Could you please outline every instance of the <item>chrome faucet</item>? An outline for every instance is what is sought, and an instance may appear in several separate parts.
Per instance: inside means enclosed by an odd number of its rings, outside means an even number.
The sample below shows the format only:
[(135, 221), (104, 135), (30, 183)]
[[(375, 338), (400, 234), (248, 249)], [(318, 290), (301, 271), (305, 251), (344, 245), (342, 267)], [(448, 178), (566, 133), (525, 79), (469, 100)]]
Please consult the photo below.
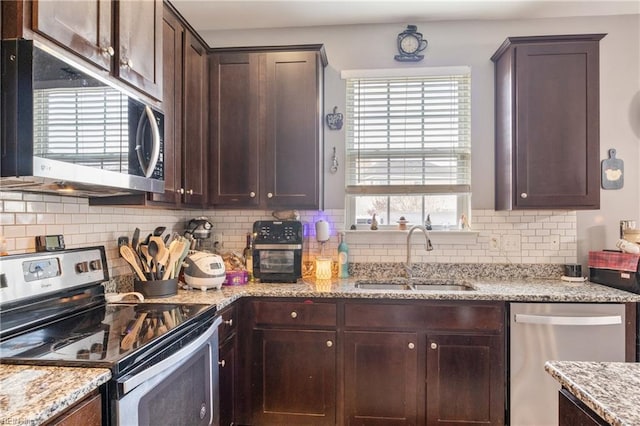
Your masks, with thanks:
[(409, 231), (407, 237), (407, 242), (406, 246), (407, 250), (407, 255), (405, 267), (408, 279), (412, 277), (411, 258), (411, 252), (410, 241), (412, 233), (416, 230), (420, 230), (424, 235), (426, 240), (425, 247), (426, 251), (433, 251), (433, 246), (430, 239), (429, 234), (427, 230), (424, 226), (420, 225), (414, 225)]

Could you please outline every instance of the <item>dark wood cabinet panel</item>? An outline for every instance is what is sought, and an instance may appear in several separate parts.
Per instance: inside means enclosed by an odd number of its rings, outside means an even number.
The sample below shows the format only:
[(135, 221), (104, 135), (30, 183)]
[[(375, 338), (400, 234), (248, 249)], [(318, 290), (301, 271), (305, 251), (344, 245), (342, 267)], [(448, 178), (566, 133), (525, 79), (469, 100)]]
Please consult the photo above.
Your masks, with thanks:
[(266, 167), (263, 168), (267, 208), (282, 207), (286, 208), (313, 209), (319, 208), (322, 188), (321, 169), (322, 153), (322, 86), (320, 86), (322, 68), (318, 67), (318, 60), (316, 52), (279, 52), (266, 54), (266, 117), (264, 161)]
[(252, 357), (253, 361), (252, 387), (254, 392), (253, 399), (253, 424), (297, 424), (336, 425), (336, 331), (269, 329), (255, 329), (253, 335), (254, 340)]
[(184, 50), (184, 111), (183, 120), (184, 124), (182, 162), (184, 197), (184, 204), (196, 207), (204, 207), (206, 198), (208, 149), (207, 124), (206, 118), (208, 114), (207, 107), (207, 60), (205, 47), (189, 32), (187, 32)]
[(118, 30), (118, 46), (116, 50), (116, 73), (120, 79), (142, 90), (157, 99), (162, 99), (162, 32), (163, 4), (162, 0), (149, 0), (145, 1), (122, 1), (116, 2)]
[(33, 30), (62, 45), (107, 71), (111, 70), (112, 64), (112, 58), (115, 52), (113, 45), (112, 32), (112, 0), (94, 0), (77, 2), (63, 1), (40, 0), (32, 2), (32, 8)]
[(496, 209), (554, 208), (581, 209), (598, 209), (600, 200), (599, 139), (599, 41), (604, 34), (567, 36), (510, 37), (492, 58), (496, 65)]
[(505, 374), (503, 335), (429, 335), (427, 337), (426, 360), (426, 425), (441, 425), (484, 424), (499, 425), (504, 424), (505, 402), (504, 390)]
[(344, 332), (344, 366), (345, 424), (372, 425), (416, 425), (418, 416), (418, 392), (419, 388), (418, 371), (418, 333), (364, 332)]
[(235, 399), (237, 394), (236, 387), (238, 382), (237, 371), (237, 338), (233, 336), (224, 341), (219, 348), (219, 375), (220, 397), (220, 426), (229, 426), (234, 424), (235, 414)]
[(70, 407), (58, 416), (45, 423), (46, 426), (102, 426), (102, 408), (101, 395), (97, 390), (86, 398)]
[(559, 392), (559, 426), (604, 426), (609, 424), (596, 413), (579, 400), (566, 389), (562, 388)]
[(254, 321), (256, 325), (293, 327), (334, 327), (337, 325), (336, 318), (337, 308), (335, 303), (331, 302), (296, 302), (292, 301), (288, 302), (269, 302), (257, 301), (252, 303), (253, 315)]
[(259, 102), (258, 91), (258, 55), (247, 53), (218, 53), (210, 56), (211, 116), (211, 143), (210, 192), (210, 204), (234, 207), (256, 207), (259, 202), (259, 167), (261, 163), (259, 156), (258, 139), (258, 106)]
[(214, 49), (210, 60), (212, 168), (209, 199), (212, 206), (246, 208), (285, 208), (316, 209), (322, 207), (322, 107), (325, 58), (322, 45), (276, 48), (226, 49)]

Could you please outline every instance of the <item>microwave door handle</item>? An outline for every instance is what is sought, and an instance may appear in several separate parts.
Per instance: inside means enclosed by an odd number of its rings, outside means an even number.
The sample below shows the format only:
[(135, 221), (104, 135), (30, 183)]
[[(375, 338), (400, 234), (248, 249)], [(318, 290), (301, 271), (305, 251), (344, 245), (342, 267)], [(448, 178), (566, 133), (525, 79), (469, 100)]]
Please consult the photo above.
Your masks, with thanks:
[[(136, 146), (135, 148), (140, 166), (145, 176), (146, 177), (150, 177), (156, 167), (160, 152), (160, 138), (159, 129), (152, 110), (149, 106), (145, 106), (144, 112), (140, 117), (137, 128), (136, 137)], [(153, 142), (151, 156), (149, 164), (145, 165), (144, 155), (142, 141), (146, 122), (149, 122), (151, 129)]]

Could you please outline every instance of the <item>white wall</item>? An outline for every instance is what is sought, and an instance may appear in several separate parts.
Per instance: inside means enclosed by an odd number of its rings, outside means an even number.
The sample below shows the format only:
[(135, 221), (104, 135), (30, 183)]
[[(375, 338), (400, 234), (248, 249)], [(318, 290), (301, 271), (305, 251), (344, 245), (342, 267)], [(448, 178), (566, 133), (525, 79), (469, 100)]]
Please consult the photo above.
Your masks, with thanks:
[[(578, 259), (585, 260), (587, 251), (614, 247), (618, 234), (618, 222), (622, 219), (640, 220), (640, 180), (638, 172), (640, 163), (640, 15), (623, 16), (502, 21), (408, 22), (415, 24), (429, 42), (424, 61), (418, 64), (397, 63), (393, 58), (396, 51), (396, 35), (406, 27), (396, 24), (298, 28), (201, 33), (211, 47), (321, 43), (325, 45), (329, 63), (325, 76), (325, 111), (330, 112), (335, 104), (344, 113), (345, 95), (344, 83), (339, 76), (340, 70), (351, 69), (467, 65), (472, 66), (472, 177), (474, 209), (494, 209), (494, 131), (493, 66), (490, 57), (507, 36), (593, 33), (608, 33), (600, 45), (600, 98), (601, 159), (607, 158), (607, 149), (616, 148), (620, 159), (625, 161), (625, 187), (620, 190), (601, 191), (601, 208), (597, 211), (581, 211), (577, 213)], [(344, 175), (341, 168), (337, 174), (326, 174), (326, 208), (343, 208)], [(325, 130), (325, 155), (328, 162), (333, 146), (342, 154), (344, 148), (344, 131)]]

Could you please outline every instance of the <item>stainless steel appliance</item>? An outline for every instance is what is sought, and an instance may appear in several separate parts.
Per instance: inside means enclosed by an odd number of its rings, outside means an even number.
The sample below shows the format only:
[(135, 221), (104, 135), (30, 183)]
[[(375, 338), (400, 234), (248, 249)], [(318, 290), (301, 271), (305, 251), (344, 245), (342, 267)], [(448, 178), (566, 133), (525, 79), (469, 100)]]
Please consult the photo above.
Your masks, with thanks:
[(296, 282), (302, 275), (303, 225), (298, 221), (256, 221), (253, 226), (254, 241), (253, 248), (253, 270), (254, 276), (264, 282)]
[(54, 192), (62, 195), (87, 196), (106, 196), (140, 192), (164, 192), (163, 145), (163, 114), (143, 102), (133, 93), (117, 87), (69, 58), (63, 58), (33, 40), (2, 40), (2, 68), (1, 93), (2, 108), (0, 139), (2, 150), (1, 184), (3, 189), (40, 192)]
[(510, 355), (509, 408), (510, 426), (550, 426), (558, 424), (558, 391), (561, 386), (544, 371), (544, 363), (549, 360), (600, 361), (625, 361), (625, 308), (623, 304), (555, 303), (510, 303)]
[(0, 359), (2, 363), (83, 367), (105, 367), (111, 370), (113, 378), (103, 388), (107, 417), (105, 425), (152, 425), (169, 424), (214, 425), (218, 424), (218, 326), (221, 322), (214, 307), (207, 305), (171, 303), (106, 303), (102, 282), (108, 279), (107, 266), (103, 247), (80, 249), (0, 257), (1, 284), (0, 291)]

